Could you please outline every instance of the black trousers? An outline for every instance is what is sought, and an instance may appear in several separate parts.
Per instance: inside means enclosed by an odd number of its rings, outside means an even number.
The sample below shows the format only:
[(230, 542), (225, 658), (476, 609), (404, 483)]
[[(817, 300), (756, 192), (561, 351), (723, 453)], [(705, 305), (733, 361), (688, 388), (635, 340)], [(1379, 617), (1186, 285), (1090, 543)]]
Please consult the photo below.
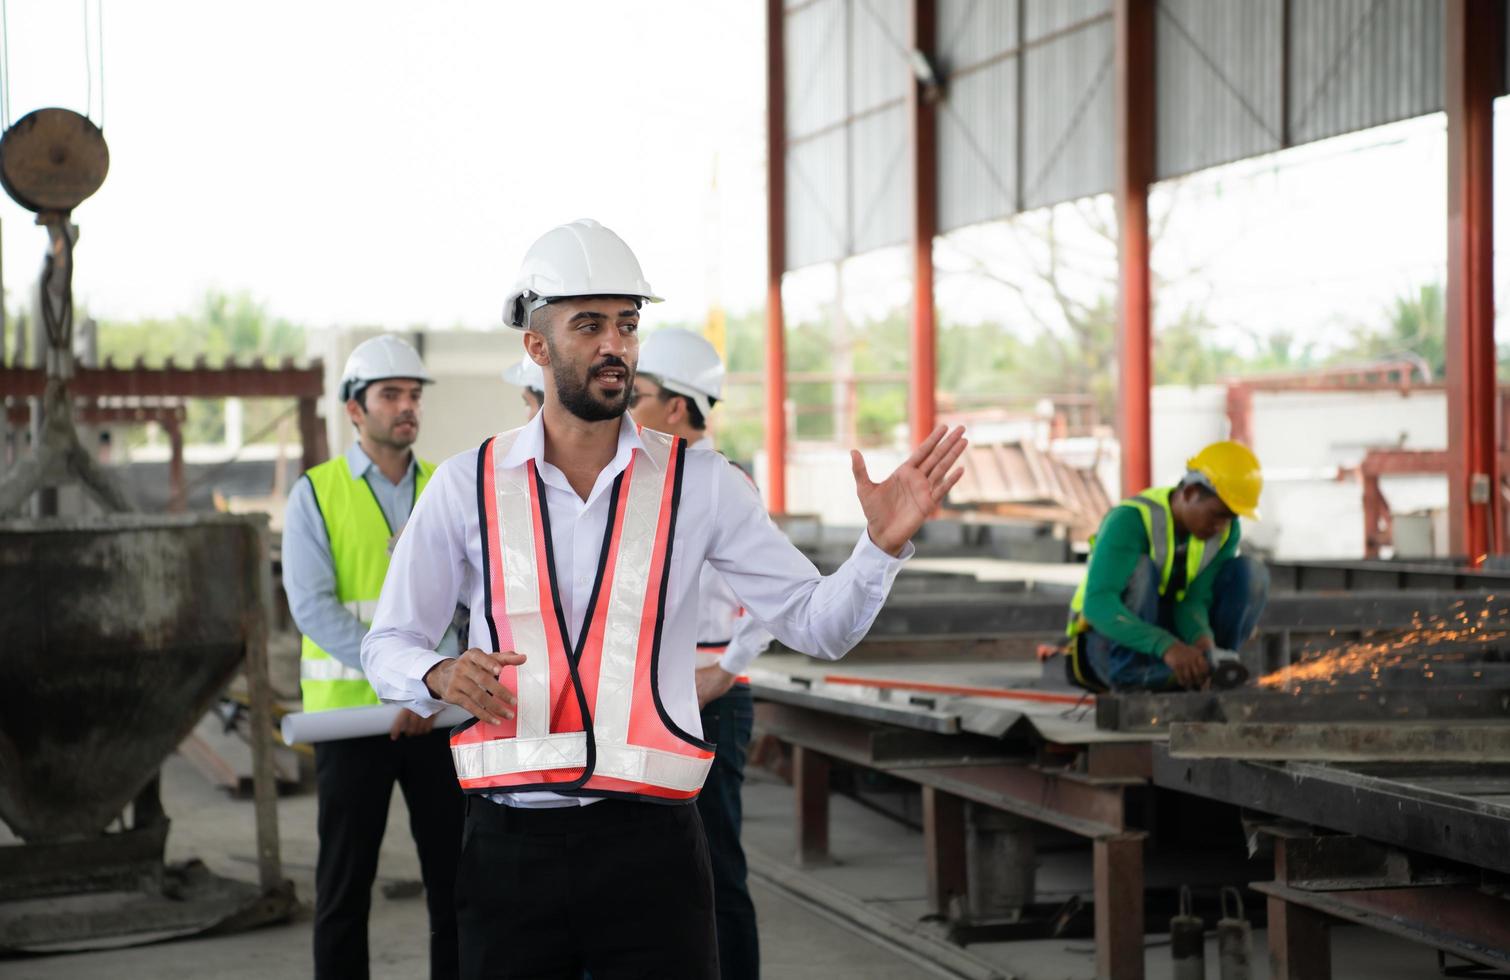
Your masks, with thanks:
[(718, 947), (722, 980), (759, 980), (759, 949), (756, 913), (748, 887), (746, 858), (741, 843), (742, 813), (742, 784), (753, 722), (753, 700), (748, 684), (736, 684), (729, 692), (708, 704), (702, 711), (703, 736), (716, 744), (716, 756), (697, 803), (708, 841), (714, 884)]
[(369, 977), (368, 914), (394, 783), (401, 787), (410, 815), (410, 827), (420, 860), (430, 924), (430, 963), (432, 980), (448, 980), (459, 975), (454, 897), (465, 805), (452, 765), (446, 730), (422, 736), (392, 740), (386, 735), (316, 744), (319, 846), (316, 873), (316, 905), (314, 939), (315, 975), (319, 980)]
[(583, 806), (517, 810), (475, 795), (469, 798), (457, 899), (462, 976), (469, 979), (580, 980), (585, 970), (595, 980), (718, 980), (711, 872), (705, 835), (695, 805), (667, 805), (611, 799)]

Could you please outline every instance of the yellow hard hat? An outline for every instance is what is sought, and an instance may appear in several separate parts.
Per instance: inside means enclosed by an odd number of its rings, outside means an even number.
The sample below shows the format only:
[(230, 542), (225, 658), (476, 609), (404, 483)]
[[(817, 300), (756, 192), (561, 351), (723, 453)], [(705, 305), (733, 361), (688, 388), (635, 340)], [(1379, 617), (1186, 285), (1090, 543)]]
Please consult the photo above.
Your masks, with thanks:
[(1222, 502), (1236, 515), (1259, 520), (1258, 506), (1263, 486), (1262, 466), (1255, 454), (1247, 447), (1235, 441), (1221, 441), (1209, 445), (1187, 461), (1188, 470), (1204, 475)]

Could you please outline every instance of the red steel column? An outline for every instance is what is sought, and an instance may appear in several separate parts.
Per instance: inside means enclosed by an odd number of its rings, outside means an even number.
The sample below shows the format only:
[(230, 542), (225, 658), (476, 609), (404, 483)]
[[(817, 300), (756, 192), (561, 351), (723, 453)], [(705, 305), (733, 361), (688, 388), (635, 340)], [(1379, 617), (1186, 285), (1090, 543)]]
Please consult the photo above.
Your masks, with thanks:
[(785, 117), (784, 0), (766, 0), (767, 50), (767, 115), (768, 197), (767, 201), (768, 269), (766, 316), (766, 360), (765, 364), (766, 450), (768, 458), (767, 505), (774, 514), (786, 511), (786, 452), (787, 440), (785, 406), (786, 396), (784, 320), (782, 280), (785, 269)]
[[(934, 292), (933, 240), (937, 232), (937, 113), (933, 87), (914, 76), (908, 87), (907, 104), (913, 165), (912, 200), (912, 247), (914, 294), (910, 337), (909, 394), (910, 439), (914, 446), (922, 441), (936, 425), (936, 325)], [(935, 0), (912, 0), (909, 36), (911, 50), (922, 53), (932, 64), (936, 38)]]
[(1444, 97), (1447, 119), (1448, 167), (1448, 263), (1446, 303), (1449, 477), (1449, 535), (1451, 551), (1477, 564), (1505, 541), (1493, 503), (1500, 494), (1495, 426), (1497, 393), (1494, 331), (1492, 187), (1493, 177), (1493, 101), (1502, 64), (1503, 12), (1501, 0), (1446, 0), (1444, 11)]
[(1122, 496), (1128, 496), (1147, 488), (1151, 482), (1151, 292), (1149, 266), (1150, 247), (1147, 213), (1148, 187), (1153, 182), (1155, 158), (1154, 39), (1154, 0), (1116, 0), (1114, 17), (1116, 149), (1114, 188), (1118, 221), (1119, 245), (1118, 351), (1118, 415), (1121, 450)]

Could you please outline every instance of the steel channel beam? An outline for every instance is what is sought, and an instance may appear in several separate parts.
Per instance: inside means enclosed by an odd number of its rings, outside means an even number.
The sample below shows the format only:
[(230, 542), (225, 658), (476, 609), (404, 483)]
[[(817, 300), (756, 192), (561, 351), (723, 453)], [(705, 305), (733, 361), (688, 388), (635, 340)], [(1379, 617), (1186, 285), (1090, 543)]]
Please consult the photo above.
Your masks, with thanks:
[(1317, 892), (1291, 887), (1278, 883), (1256, 883), (1250, 887), (1270, 897), (1271, 910), (1276, 902), (1293, 907), (1298, 906), (1434, 947), (1483, 965), (1510, 970), (1510, 901), (1464, 886), (1419, 887)]
[[(321, 398), (324, 390), (324, 372), (322, 364), (316, 363), (302, 367), (289, 365), (271, 367), (262, 365), (209, 367), (204, 365), (182, 368), (170, 365), (159, 368), (78, 367), (69, 384), (70, 393), (75, 397), (93, 398), (115, 396), (132, 397), (264, 397)], [(46, 384), (45, 371), (36, 368), (0, 367), (0, 392), (19, 397), (40, 396)]]
[[(1447, 625), (1500, 618), (1510, 602), (1510, 597), (1472, 592), (1408, 592), (1392, 590), (1334, 595), (1292, 594), (1271, 596), (1259, 626), (1260, 632), (1283, 630), (1306, 632), (1373, 630), (1408, 627), (1417, 619), (1427, 622), (1438, 620)], [(958, 594), (945, 599), (924, 594), (894, 596), (883, 607), (870, 632), (870, 637), (906, 636), (979, 635), (1006, 633), (1058, 633), (1063, 631), (1069, 602), (1057, 597)]]
[(1098, 980), (1140, 980), (1144, 977), (1144, 895), (1143, 854), (1145, 834), (1129, 833), (1095, 839), (1093, 846), (1094, 913), (1096, 944), (1096, 964)]
[(1307, 764), (1278, 764), (1223, 760), (1173, 759), (1166, 746), (1153, 746), (1153, 785), (1221, 801), (1305, 823), (1360, 836), (1474, 866), (1510, 873), (1510, 821), (1505, 808), (1471, 798), (1354, 771)]
[(1250, 688), (1221, 692), (1125, 692), (1101, 695), (1096, 698), (1096, 721), (1099, 729), (1129, 732), (1158, 732), (1177, 722), (1212, 723), (1315, 723), (1322, 719), (1329, 723), (1401, 721), (1459, 721), (1510, 718), (1510, 688), (1495, 685), (1427, 686), (1331, 688), (1301, 693)]
[(1124, 797), (1131, 787), (1124, 781), (1093, 780), (1067, 773), (1046, 772), (1023, 763), (1002, 762), (989, 764), (909, 766), (878, 765), (872, 761), (871, 734), (875, 727), (817, 711), (777, 704), (760, 704), (756, 719), (762, 732), (794, 745), (798, 745), (857, 766), (876, 769), (909, 782), (942, 790), (955, 796), (1039, 821), (1090, 838), (1118, 835), (1126, 830)]
[(945, 734), (953, 734), (961, 731), (958, 714), (901, 705), (889, 705), (883, 702), (843, 699), (794, 688), (774, 686), (755, 681), (751, 683), (753, 692), (761, 700), (813, 710), (863, 721), (885, 723), (912, 730)]

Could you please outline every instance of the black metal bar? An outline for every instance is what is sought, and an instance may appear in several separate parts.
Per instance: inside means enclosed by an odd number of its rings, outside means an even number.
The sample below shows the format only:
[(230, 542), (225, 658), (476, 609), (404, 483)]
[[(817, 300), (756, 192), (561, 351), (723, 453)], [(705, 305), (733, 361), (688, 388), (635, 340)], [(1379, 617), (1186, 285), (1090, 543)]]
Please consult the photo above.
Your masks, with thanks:
[(1291, 763), (1280, 764), (1171, 758), (1165, 746), (1153, 747), (1153, 781), (1156, 786), (1213, 799), (1321, 827), (1353, 834), (1474, 866), (1510, 873), (1510, 807), (1408, 783), (1409, 769), (1394, 768), (1403, 775), (1391, 780), (1388, 767), (1347, 769)]

